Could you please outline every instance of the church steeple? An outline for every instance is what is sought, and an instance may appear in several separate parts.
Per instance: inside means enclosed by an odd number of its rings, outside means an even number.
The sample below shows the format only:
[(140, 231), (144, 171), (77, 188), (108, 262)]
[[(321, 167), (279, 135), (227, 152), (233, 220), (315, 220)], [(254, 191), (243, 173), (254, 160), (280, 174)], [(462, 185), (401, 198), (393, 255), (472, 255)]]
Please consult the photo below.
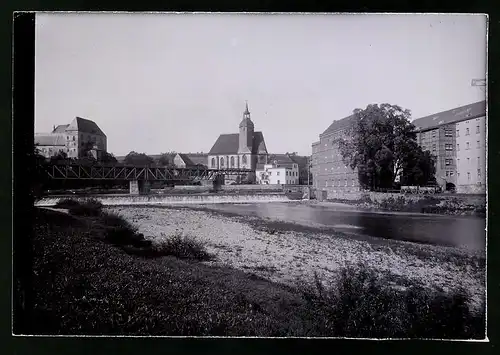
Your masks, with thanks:
[(248, 107), (248, 102), (246, 101), (245, 111), (244, 111), (243, 115), (243, 119), (250, 119), (250, 113)]
[(243, 118), (239, 126), (240, 130), (239, 131), (239, 148), (238, 153), (248, 153), (252, 152), (253, 140), (254, 129), (254, 125), (250, 117), (250, 112), (248, 108), (248, 102), (246, 102), (245, 109), (243, 114)]

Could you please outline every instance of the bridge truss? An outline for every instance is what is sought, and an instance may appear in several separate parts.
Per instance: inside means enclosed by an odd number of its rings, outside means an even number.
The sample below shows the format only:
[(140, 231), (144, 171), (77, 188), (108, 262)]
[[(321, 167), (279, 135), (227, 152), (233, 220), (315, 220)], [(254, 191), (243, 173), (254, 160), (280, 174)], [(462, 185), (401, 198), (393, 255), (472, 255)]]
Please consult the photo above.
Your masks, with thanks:
[(41, 166), (50, 179), (98, 180), (121, 180), (174, 181), (201, 180), (212, 180), (221, 175), (230, 176), (244, 175), (252, 171), (248, 169), (209, 169), (202, 167), (189, 167), (185, 168), (167, 167), (124, 166), (90, 165), (46, 163)]

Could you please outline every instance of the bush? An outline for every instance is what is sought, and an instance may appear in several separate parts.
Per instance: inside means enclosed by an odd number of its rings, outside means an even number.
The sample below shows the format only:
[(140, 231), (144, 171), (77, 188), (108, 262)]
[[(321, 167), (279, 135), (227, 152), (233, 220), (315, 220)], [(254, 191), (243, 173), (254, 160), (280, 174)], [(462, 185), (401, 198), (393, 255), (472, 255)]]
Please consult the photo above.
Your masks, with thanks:
[(142, 234), (138, 233), (137, 228), (122, 217), (116, 214), (105, 212), (101, 213), (101, 221), (105, 227), (105, 239), (113, 244), (125, 246), (130, 245), (137, 247), (151, 246), (151, 242), (146, 240)]
[(103, 205), (99, 200), (92, 198), (86, 200), (82, 203), (76, 202), (78, 203), (68, 208), (70, 213), (71, 214), (81, 216), (98, 216), (101, 214)]
[(185, 259), (193, 259), (201, 261), (207, 261), (213, 259), (213, 256), (206, 251), (204, 245), (200, 242), (193, 238), (179, 235), (174, 235), (174, 236), (160, 243), (153, 245), (152, 250), (155, 255), (160, 256), (165, 256), (170, 255)]
[(450, 294), (439, 293), (420, 286), (414, 286), (406, 290), (398, 290), (390, 285), (387, 278), (378, 277), (375, 271), (361, 265), (357, 267), (347, 267), (341, 273), (337, 287), (325, 288), (315, 274), (315, 287), (309, 287), (303, 291), (304, 296), (321, 320), (317, 326), (320, 333), (331, 334), (335, 336), (380, 338), (385, 337), (417, 337), (449, 339), (484, 338), (484, 327), (485, 321), (484, 314), (476, 315), (469, 308), (467, 304), (467, 293), (459, 288)]
[(65, 209), (73, 208), (81, 205), (79, 201), (70, 198), (66, 198), (64, 199), (58, 200), (58, 201), (55, 205), (56, 208), (60, 208)]

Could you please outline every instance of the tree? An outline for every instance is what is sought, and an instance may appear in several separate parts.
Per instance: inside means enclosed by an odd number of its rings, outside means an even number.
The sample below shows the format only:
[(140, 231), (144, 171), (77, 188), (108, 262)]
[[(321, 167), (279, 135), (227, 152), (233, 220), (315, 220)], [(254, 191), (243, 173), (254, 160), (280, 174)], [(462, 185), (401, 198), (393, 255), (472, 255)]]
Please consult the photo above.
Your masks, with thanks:
[(353, 169), (357, 168), (361, 186), (372, 189), (393, 187), (398, 176), (403, 176), (408, 181), (424, 184), (431, 179), (429, 175), (432, 169), (428, 164), (434, 165), (430, 156), (425, 154), (416, 142), (415, 126), (410, 122), (411, 112), (395, 105), (385, 104), (378, 105), (374, 103), (363, 110), (359, 109), (354, 110), (351, 125), (347, 128), (345, 137), (336, 140), (344, 163)]
[(30, 178), (31, 183), (30, 186), (30, 194), (34, 202), (35, 202), (41, 198), (43, 193), (43, 188), (48, 180), (48, 176), (44, 173), (43, 165), (46, 160), (44, 156), (40, 154), (40, 152), (36, 145), (34, 145), (33, 150), (28, 157), (29, 164), (27, 173)]
[(147, 166), (153, 165), (155, 160), (144, 153), (138, 153), (134, 151), (130, 151), (124, 159), (124, 163), (128, 165)]
[(175, 155), (176, 154), (168, 153), (161, 153), (160, 157), (158, 159), (158, 164), (161, 166), (168, 166), (173, 165), (173, 158)]
[(111, 164), (115, 164), (118, 162), (116, 158), (112, 153), (104, 152), (102, 153), (101, 162)]

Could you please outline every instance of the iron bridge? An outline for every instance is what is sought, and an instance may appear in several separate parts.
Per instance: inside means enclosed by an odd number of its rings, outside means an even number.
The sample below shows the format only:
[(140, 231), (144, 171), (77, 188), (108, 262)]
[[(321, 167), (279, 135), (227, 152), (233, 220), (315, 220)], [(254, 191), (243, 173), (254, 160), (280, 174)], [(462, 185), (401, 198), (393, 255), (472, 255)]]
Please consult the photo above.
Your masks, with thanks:
[(64, 164), (50, 163), (46, 163), (41, 166), (50, 179), (98, 180), (125, 180), (170, 181), (201, 180), (212, 180), (221, 175), (228, 176), (234, 176), (246, 174), (253, 171), (249, 169), (237, 169), (233, 168), (223, 169), (210, 169), (203, 167), (188, 167), (184, 168), (170, 167), (156, 167), (140, 166), (118, 165), (103, 165), (99, 164), (91, 165), (84, 165), (72, 163)]

